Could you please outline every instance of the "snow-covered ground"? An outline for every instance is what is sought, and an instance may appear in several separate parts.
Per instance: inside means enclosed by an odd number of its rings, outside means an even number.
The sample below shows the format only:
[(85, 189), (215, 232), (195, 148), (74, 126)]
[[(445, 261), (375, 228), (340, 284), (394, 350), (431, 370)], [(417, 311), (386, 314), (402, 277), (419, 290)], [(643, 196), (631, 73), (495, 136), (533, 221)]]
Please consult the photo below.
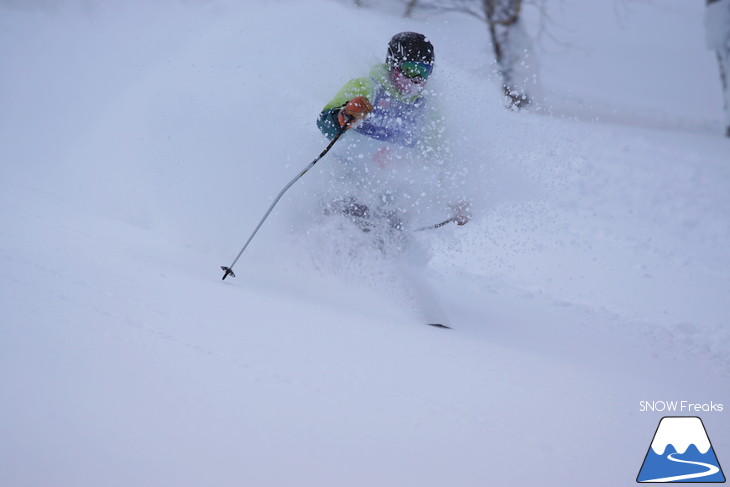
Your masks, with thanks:
[[(536, 40), (543, 98), (537, 111), (516, 114), (503, 109), (484, 27), (467, 15), (420, 13), (406, 21), (379, 8), (357, 9), (345, 0), (94, 3), (0, 3), (0, 486), (390, 485), (632, 485), (663, 412), (640, 412), (640, 401), (672, 400), (724, 404), (724, 412), (700, 412), (721, 464), (730, 464), (730, 358), (730, 140), (722, 137), (721, 95), (714, 57), (704, 46), (701, 2), (551, 2), (548, 32)], [(307, 209), (330, 159), (325, 158), (287, 194), (236, 266), (237, 278), (222, 281), (219, 266), (229, 264), (278, 191), (327, 144), (313, 123), (320, 109), (348, 78), (363, 74), (383, 57), (389, 36), (404, 29), (425, 32), (437, 47), (437, 66), (431, 86), (441, 94), (456, 157), (476, 214), (471, 223), (413, 235), (432, 256), (422, 272), (449, 311), (453, 331), (425, 327), (393, 263), (317, 226), (322, 218)], [(526, 10), (529, 31), (538, 31), (537, 12)]]

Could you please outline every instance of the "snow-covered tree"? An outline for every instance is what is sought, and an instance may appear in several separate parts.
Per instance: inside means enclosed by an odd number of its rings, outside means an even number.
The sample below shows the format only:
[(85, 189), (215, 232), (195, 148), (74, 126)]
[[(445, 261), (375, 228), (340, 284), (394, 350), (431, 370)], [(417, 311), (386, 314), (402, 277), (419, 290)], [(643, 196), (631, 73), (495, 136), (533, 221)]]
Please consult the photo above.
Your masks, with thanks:
[(706, 17), (706, 35), (708, 47), (715, 51), (717, 56), (724, 97), (725, 123), (726, 136), (730, 138), (730, 0), (707, 0)]
[(420, 8), (462, 12), (477, 18), (486, 24), (489, 31), (495, 59), (497, 63), (504, 93), (511, 107), (522, 108), (528, 105), (531, 99), (527, 85), (533, 82), (535, 73), (534, 64), (536, 60), (530, 56), (530, 44), (521, 19), (522, 0), (440, 0), (420, 1), (408, 0), (405, 15), (409, 16), (416, 7)]
[(531, 102), (526, 87), (529, 77), (523, 68), (527, 67), (528, 63), (525, 59), (525, 54), (529, 52), (529, 43), (524, 28), (520, 19), (522, 0), (482, 0), (482, 5), (487, 21), (495, 55), (503, 82), (503, 89), (505, 94), (516, 108), (522, 108)]

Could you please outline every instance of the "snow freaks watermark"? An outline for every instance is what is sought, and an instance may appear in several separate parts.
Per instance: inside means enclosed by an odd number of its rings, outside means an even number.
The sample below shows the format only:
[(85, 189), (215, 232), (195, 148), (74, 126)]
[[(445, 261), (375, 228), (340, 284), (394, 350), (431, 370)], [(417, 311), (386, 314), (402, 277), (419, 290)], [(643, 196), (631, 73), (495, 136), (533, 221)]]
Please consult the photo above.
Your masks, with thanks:
[(696, 403), (689, 401), (639, 401), (639, 412), (664, 412), (690, 414), (704, 412), (723, 412), (724, 408), (723, 403), (708, 402), (710, 403)]
[(695, 416), (666, 416), (661, 419), (652, 439), (636, 480), (637, 483), (660, 483), (679, 482), (702, 483), (722, 483), (726, 481), (723, 471), (702, 420)]

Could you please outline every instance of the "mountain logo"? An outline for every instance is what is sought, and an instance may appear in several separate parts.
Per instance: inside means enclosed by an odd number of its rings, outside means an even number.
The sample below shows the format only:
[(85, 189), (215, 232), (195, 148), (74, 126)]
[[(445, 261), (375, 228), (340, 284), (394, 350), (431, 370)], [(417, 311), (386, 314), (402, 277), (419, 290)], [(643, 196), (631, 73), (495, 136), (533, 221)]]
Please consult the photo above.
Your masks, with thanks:
[(659, 483), (680, 482), (703, 483), (724, 483), (726, 479), (717, 458), (702, 421), (699, 417), (668, 417), (661, 418), (636, 480), (639, 483)]

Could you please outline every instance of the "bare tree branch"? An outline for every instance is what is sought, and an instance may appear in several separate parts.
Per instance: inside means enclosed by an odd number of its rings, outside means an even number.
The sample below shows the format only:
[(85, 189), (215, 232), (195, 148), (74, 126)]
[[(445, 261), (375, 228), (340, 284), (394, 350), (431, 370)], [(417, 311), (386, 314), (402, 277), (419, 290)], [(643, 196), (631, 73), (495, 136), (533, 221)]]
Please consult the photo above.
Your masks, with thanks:
[(463, 13), (471, 16), (476, 18), (482, 22), (486, 22), (486, 18), (484, 16), (481, 12), (470, 9), (467, 7), (450, 7), (444, 6), (426, 5), (422, 5), (418, 8), (425, 10), (434, 10), (440, 13), (445, 13), (452, 12)]
[(413, 11), (417, 5), (418, 1), (419, 0), (408, 0), (407, 3), (406, 8), (403, 14), (403, 17), (407, 18), (411, 17)]

